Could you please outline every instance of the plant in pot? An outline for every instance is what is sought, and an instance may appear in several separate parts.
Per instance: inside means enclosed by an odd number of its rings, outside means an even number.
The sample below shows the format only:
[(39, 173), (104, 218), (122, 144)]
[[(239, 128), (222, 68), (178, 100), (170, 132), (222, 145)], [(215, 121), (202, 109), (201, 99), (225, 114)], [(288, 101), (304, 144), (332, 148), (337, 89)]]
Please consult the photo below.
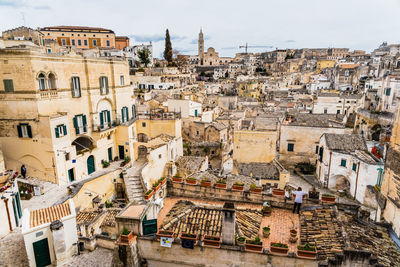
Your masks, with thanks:
[(244, 183), (237, 181), (232, 185), (232, 190), (235, 191), (243, 191), (244, 189)]
[(287, 254), (289, 249), (288, 250), (288, 245), (283, 243), (275, 242), (271, 242), (270, 245), (270, 249), (271, 253), (275, 253), (283, 255), (285, 255)]
[(281, 189), (277, 188), (273, 188), (272, 191), (273, 195), (276, 196), (283, 196), (285, 195), (285, 191)]
[(125, 227), (123, 227), (122, 232), (120, 236), (120, 242), (126, 244), (130, 244), (132, 242), (133, 238), (133, 236), (132, 232)]
[(256, 193), (260, 194), (262, 191), (262, 187), (257, 187), (256, 184), (252, 183), (250, 186), (250, 192)]
[(336, 197), (334, 195), (328, 194), (324, 193), (326, 194), (322, 194), (321, 198), (322, 202), (333, 203), (335, 203)]
[(266, 216), (270, 216), (272, 212), (272, 209), (271, 204), (267, 203), (266, 205), (262, 207), (262, 214)]
[(222, 241), (223, 240), (219, 237), (217, 236), (207, 235), (202, 236), (203, 246), (207, 247), (220, 248)]
[(244, 245), (244, 244), (246, 240), (247, 239), (243, 236), (240, 236), (239, 238), (238, 236), (236, 240), (238, 245)]
[(190, 178), (186, 178), (185, 183), (191, 185), (197, 185), (197, 181), (198, 182), (196, 178), (188, 177)]
[(172, 242), (174, 238), (174, 232), (170, 230), (165, 230), (159, 229), (156, 235), (157, 237), (157, 239), (159, 242), (161, 237), (165, 237), (172, 238)]
[(218, 179), (217, 181), (216, 179), (215, 187), (218, 188), (225, 189), (227, 188), (226, 181), (225, 179)]
[(153, 189), (150, 189), (145, 193), (144, 197), (147, 201), (148, 200), (152, 197), (154, 193)]
[(308, 243), (304, 244), (306, 245), (298, 245), (297, 250), (297, 256), (303, 258), (316, 259), (317, 255), (317, 251), (316, 247), (311, 245)]
[(204, 178), (202, 178), (201, 182), (201, 186), (204, 187), (211, 187), (212, 185), (212, 183), (210, 179), (206, 177)]
[(270, 227), (268, 226), (264, 227), (263, 227), (262, 231), (263, 229), (263, 236), (264, 238), (268, 238), (270, 234)]
[(248, 251), (253, 252), (262, 253), (262, 243), (260, 239), (261, 238), (257, 236), (253, 239), (255, 240), (246, 240), (245, 243), (245, 250)]
[(290, 236), (289, 240), (292, 244), (293, 243), (297, 242), (298, 239), (297, 234), (297, 229), (296, 231), (293, 219), (291, 219), (292, 227), (290, 231)]
[(159, 182), (161, 186), (165, 184), (167, 180), (165, 179), (167, 178), (163, 177), (159, 179)]
[(172, 177), (172, 181), (175, 183), (182, 183), (183, 181), (183, 177), (179, 176), (180, 175), (176, 175)]
[(157, 192), (161, 186), (161, 184), (158, 180), (156, 181), (152, 184), (152, 189), (155, 191), (153, 192)]
[(198, 235), (196, 234), (194, 234), (182, 232), (179, 237), (182, 240), (189, 240), (194, 242), (194, 244), (197, 244)]

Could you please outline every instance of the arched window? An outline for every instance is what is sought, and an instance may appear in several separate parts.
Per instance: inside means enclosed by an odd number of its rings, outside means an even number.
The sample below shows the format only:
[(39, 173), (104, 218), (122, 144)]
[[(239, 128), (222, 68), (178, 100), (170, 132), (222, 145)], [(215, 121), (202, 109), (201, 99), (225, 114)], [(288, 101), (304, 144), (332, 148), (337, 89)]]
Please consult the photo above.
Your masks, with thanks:
[(48, 88), (51, 89), (56, 89), (56, 79), (54, 74), (52, 73), (51, 72), (48, 76)]
[(46, 90), (46, 82), (45, 75), (42, 73), (40, 73), (38, 77), (39, 85), (39, 89), (42, 90)]

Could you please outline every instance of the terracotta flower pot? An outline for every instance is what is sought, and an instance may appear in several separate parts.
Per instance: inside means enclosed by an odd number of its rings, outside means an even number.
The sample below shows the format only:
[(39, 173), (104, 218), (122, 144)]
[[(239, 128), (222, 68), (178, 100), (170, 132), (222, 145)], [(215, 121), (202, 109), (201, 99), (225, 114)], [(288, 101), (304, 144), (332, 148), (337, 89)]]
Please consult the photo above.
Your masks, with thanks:
[(179, 237), (182, 240), (188, 240), (193, 241), (196, 246), (198, 238), (198, 237), (197, 233), (196, 235), (192, 234), (191, 235), (187, 233), (181, 233)]
[(272, 190), (273, 195), (276, 196), (284, 196), (285, 194), (284, 190), (275, 188)]
[(258, 187), (254, 188), (250, 188), (250, 192), (260, 194), (262, 193), (262, 187)]
[(242, 185), (237, 185), (233, 184), (232, 186), (232, 190), (235, 191), (244, 191), (244, 186)]
[(331, 203), (335, 203), (336, 197), (334, 196), (326, 196), (322, 195), (321, 198), (322, 202)]
[(121, 233), (120, 238), (120, 242), (126, 244), (131, 244), (131, 243), (133, 239), (133, 235), (132, 231), (127, 235), (122, 235)]
[(160, 184), (161, 186), (165, 184), (167, 180), (165, 177), (161, 182)]
[(193, 185), (197, 185), (198, 181), (195, 179), (186, 179), (185, 182), (186, 184)]
[(153, 187), (153, 191), (156, 192), (160, 189), (161, 185), (161, 183), (159, 184), (155, 187)]
[(273, 246), (274, 242), (271, 242), (270, 249), (271, 252), (274, 253), (285, 255), (288, 253), (289, 248), (281, 247)]
[(183, 181), (183, 177), (172, 177), (172, 181), (175, 183), (182, 183)]
[(245, 251), (260, 253), (262, 253), (263, 248), (262, 246), (262, 242), (259, 244), (255, 244), (247, 243), (247, 242), (246, 240), (245, 247)]
[(316, 259), (317, 255), (317, 250), (315, 249), (314, 251), (304, 250), (298, 249), (297, 252), (297, 256), (301, 258), (314, 259)]
[(144, 197), (147, 201), (148, 200), (153, 196), (154, 192), (154, 190), (152, 190), (151, 193), (144, 195)]
[(220, 248), (222, 241), (220, 237), (205, 235), (202, 237), (203, 245), (203, 246), (208, 247), (216, 248)]
[(216, 183), (215, 186), (215, 188), (224, 189), (228, 188), (227, 187), (227, 185), (222, 183)]
[(211, 187), (212, 186), (212, 182), (210, 181), (201, 181), (201, 186), (204, 187)]
[(172, 242), (174, 239), (174, 233), (173, 231), (165, 230), (161, 230), (161, 231), (159, 230), (156, 235), (157, 237), (157, 239), (159, 242), (161, 237), (165, 237), (172, 238)]

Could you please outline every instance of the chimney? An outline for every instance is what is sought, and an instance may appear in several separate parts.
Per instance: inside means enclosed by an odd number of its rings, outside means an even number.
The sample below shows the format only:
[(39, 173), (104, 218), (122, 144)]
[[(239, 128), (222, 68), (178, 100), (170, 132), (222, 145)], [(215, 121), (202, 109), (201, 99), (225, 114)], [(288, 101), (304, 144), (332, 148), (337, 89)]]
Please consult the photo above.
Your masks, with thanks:
[(225, 202), (225, 203), (222, 210), (223, 212), (222, 233), (222, 243), (224, 244), (231, 245), (235, 245), (235, 232), (236, 228), (235, 210), (235, 206), (233, 202)]

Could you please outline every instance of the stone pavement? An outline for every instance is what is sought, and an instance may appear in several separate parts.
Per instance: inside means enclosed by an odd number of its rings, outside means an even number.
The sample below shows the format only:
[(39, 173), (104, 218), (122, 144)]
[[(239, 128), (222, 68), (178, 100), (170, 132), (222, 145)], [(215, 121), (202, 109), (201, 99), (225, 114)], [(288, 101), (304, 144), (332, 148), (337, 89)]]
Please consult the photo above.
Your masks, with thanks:
[(0, 267), (24, 267), (29, 266), (23, 236), (20, 232), (20, 229), (16, 229), (15, 231), (11, 233), (0, 239)]
[(91, 252), (87, 251), (81, 252), (81, 255), (76, 255), (69, 259), (69, 261), (61, 266), (66, 267), (111, 267), (112, 263), (113, 251), (108, 249), (102, 248), (97, 247), (94, 251)]

